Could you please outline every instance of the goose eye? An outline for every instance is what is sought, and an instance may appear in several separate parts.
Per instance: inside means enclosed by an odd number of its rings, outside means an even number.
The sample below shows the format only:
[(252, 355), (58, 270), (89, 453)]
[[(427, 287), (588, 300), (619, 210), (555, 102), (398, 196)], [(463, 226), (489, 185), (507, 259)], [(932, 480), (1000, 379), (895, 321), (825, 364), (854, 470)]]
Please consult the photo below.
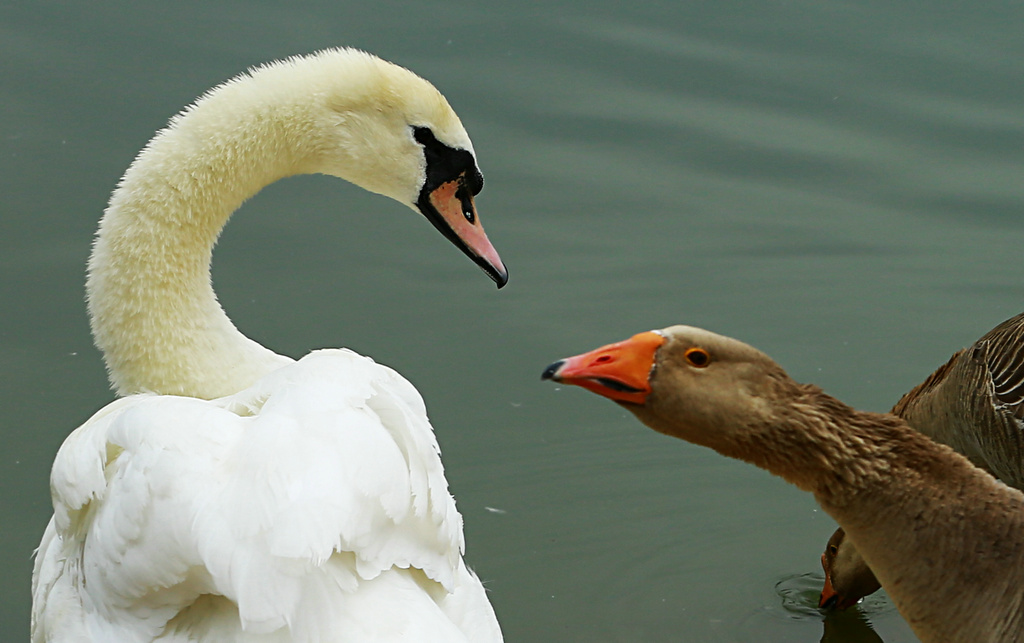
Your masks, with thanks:
[(684, 356), (689, 363), (695, 367), (702, 368), (707, 367), (710, 361), (710, 357), (707, 351), (701, 348), (689, 348), (684, 354)]

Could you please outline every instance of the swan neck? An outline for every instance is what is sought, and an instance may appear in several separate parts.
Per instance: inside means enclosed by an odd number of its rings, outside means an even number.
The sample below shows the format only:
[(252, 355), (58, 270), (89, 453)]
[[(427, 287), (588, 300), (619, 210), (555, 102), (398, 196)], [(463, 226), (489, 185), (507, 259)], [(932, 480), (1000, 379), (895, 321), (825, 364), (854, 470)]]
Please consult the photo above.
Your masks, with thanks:
[(237, 392), (288, 360), (242, 335), (223, 311), (212, 288), (210, 269), (213, 246), (230, 215), (247, 199), (278, 178), (303, 172), (303, 150), (288, 146), (284, 123), (271, 117), (274, 110), (224, 110), (223, 100), (197, 106), (157, 135), (126, 172), (101, 221), (89, 265), (87, 292), (91, 325), (96, 344), (103, 353), (113, 387), (121, 394), (151, 392), (212, 398)]

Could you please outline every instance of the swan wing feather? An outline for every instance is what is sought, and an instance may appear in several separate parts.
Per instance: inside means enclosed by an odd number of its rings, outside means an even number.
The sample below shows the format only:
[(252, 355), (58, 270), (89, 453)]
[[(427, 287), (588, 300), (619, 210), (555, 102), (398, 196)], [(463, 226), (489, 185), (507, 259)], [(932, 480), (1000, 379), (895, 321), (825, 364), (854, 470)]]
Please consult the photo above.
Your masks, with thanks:
[[(201, 609), (204, 596), (221, 597), (235, 605), (244, 631), (267, 634), (289, 626), (297, 640), (321, 640), (349, 612), (349, 626), (365, 618), (365, 609), (396, 611), (392, 592), (408, 596), (400, 614), (360, 626), (400, 631), (432, 621), (415, 610), (433, 612), (435, 622), (476, 621), (485, 630), (497, 627), (480, 583), (464, 565), (461, 517), (447, 488), (437, 443), (416, 389), (394, 371), (348, 350), (317, 351), (268, 375), (238, 394), (210, 401), (174, 396), (137, 395), (112, 402), (68, 438), (56, 459), (51, 480), (56, 516), (40, 549), (35, 590), (55, 595), (54, 567), (81, 565), (80, 574), (63, 574), (63, 582), (79, 583), (84, 617), (95, 632), (122, 618), (155, 637), (162, 631), (186, 631), (183, 623), (204, 622), (187, 611)], [(53, 598), (36, 603), (56, 608)]]

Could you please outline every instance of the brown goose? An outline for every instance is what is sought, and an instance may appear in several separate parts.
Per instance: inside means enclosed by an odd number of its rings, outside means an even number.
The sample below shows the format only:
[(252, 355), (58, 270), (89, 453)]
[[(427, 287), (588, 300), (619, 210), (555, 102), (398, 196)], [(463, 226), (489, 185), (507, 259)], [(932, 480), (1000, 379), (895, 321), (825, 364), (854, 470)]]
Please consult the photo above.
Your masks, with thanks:
[(831, 536), (821, 557), (821, 562), (825, 577), (818, 604), (819, 608), (832, 608), (843, 610), (857, 603), (860, 599), (877, 591), (881, 586), (874, 574), (850, 540), (846, 538), (845, 530), (839, 526)]
[(1024, 494), (1001, 483), (957, 453), (910, 428), (904, 420), (893, 415), (856, 411), (811, 385), (797, 384), (768, 356), (739, 341), (692, 327), (677, 326), (639, 334), (628, 340), (551, 364), (542, 378), (581, 386), (618, 402), (653, 429), (755, 464), (814, 494), (819, 504), (847, 530), (908, 623), (923, 642), (974, 641), (1006, 642), (1024, 640)]
[[(890, 412), (903, 418), (915, 429), (967, 456), (974, 463), (1017, 489), (1024, 488), (1024, 314), (1020, 314), (998, 325), (968, 348), (960, 350), (923, 382), (902, 397)], [(847, 608), (880, 587), (876, 578), (840, 527), (830, 539), (822, 556), (825, 582), (819, 601), (819, 607)]]

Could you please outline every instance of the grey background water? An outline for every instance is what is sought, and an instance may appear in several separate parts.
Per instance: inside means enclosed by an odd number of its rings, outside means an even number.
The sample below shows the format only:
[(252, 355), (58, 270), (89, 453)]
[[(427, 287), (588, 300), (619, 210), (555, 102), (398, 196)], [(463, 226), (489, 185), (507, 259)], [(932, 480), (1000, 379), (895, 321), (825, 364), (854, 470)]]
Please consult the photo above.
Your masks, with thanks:
[(465, 517), (469, 562), (485, 577), (508, 641), (913, 641), (908, 628), (885, 600), (826, 624), (811, 607), (821, 546), (834, 525), (807, 496), (758, 469), (650, 432), (604, 399), (539, 382), (539, 371), (551, 360), (654, 327), (683, 321), (735, 336), (768, 351), (794, 375), (860, 407), (882, 411), (953, 352), (1024, 307), (1020, 252), (1024, 236), (1024, 11), (1018, 3), (854, 0), (670, 2), (397, 0), (380, 2), (5, 3), (0, 9), (0, 305), (0, 407), (4, 447), (0, 456), (0, 639), (16, 641), (27, 637), (31, 554), (49, 516), (47, 470), (64, 436), (110, 398), (99, 356), (90, 341), (82, 297), (83, 267), (95, 223), (117, 178), (154, 131), (197, 94), (255, 63), (335, 45), (358, 46), (416, 70), (444, 91), (472, 135), (488, 184), (477, 204), (490, 235), (511, 270), (511, 284), (501, 292), (421, 220), (398, 204), (323, 177), (294, 178), (268, 188), (232, 219), (215, 256), (215, 283), (224, 305), (240, 328), (264, 344), (295, 357), (320, 346), (349, 346), (398, 369), (421, 389), (435, 423), (453, 492)]

